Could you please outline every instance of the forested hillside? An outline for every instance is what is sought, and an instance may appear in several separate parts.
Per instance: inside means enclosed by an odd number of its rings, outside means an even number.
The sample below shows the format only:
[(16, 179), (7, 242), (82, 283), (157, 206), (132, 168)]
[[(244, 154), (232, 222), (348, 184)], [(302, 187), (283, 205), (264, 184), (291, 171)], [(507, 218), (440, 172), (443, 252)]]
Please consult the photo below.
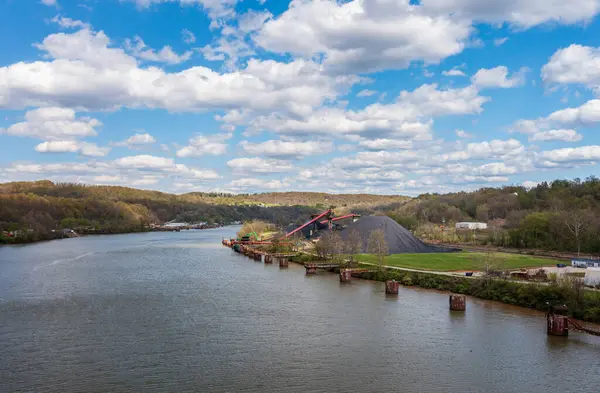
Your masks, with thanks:
[[(579, 179), (569, 180), (556, 180), (550, 183), (544, 182), (529, 190), (522, 187), (487, 188), (472, 192), (464, 192), (440, 195), (436, 194), (428, 194), (422, 195), (389, 214), (397, 221), (415, 231), (425, 238), (450, 241), (472, 241), (474, 235), (477, 242), (505, 247), (528, 248), (592, 253), (600, 251), (600, 180), (592, 176), (583, 181)], [(474, 221), (487, 222), (490, 229), (474, 234), (468, 231), (462, 234), (453, 230), (455, 221)]]
[(399, 196), (351, 195), (331, 195), (319, 193), (276, 193), (249, 195), (234, 195), (215, 193), (194, 193), (179, 195), (116, 186), (87, 186), (76, 184), (56, 184), (49, 181), (0, 184), (0, 231), (19, 231), (21, 241), (33, 241), (52, 237), (52, 230), (64, 228), (77, 229), (89, 232), (118, 233), (144, 230), (150, 223), (161, 223), (173, 220), (189, 222), (228, 223), (253, 219), (260, 219), (282, 225), (301, 222), (311, 214), (325, 207), (337, 205), (340, 212), (351, 210), (366, 214), (379, 210), (397, 207), (408, 198)]

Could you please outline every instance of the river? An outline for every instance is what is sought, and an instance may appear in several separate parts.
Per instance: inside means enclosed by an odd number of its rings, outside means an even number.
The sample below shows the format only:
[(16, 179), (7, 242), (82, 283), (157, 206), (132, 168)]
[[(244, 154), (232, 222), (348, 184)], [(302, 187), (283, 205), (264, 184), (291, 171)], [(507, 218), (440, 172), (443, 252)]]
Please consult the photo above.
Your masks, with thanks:
[(573, 332), (569, 338), (546, 337), (543, 313), (470, 298), (465, 313), (448, 312), (448, 294), (401, 287), (399, 297), (385, 297), (383, 284), (358, 280), (343, 285), (333, 273), (305, 276), (303, 267), (293, 264), (287, 269), (252, 261), (220, 245), (221, 238), (233, 236), (236, 226), (217, 229), (86, 237), (21, 246), (0, 247), (0, 392), (240, 392), (520, 392), (559, 392), (598, 393), (600, 389), (600, 339)]

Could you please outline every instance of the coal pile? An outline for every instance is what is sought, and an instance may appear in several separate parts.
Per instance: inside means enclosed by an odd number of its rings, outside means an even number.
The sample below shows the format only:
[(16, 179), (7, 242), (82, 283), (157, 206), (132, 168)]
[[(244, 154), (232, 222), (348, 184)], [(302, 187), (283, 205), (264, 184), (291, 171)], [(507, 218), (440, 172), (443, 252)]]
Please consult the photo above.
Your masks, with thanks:
[(409, 231), (387, 216), (365, 216), (350, 224), (343, 230), (339, 232), (343, 239), (347, 240), (350, 232), (354, 230), (358, 232), (363, 242), (362, 252), (368, 253), (368, 240), (370, 235), (374, 230), (383, 229), (390, 254), (411, 253), (430, 253), (451, 252), (460, 251), (459, 249), (431, 246), (426, 244), (417, 238)]

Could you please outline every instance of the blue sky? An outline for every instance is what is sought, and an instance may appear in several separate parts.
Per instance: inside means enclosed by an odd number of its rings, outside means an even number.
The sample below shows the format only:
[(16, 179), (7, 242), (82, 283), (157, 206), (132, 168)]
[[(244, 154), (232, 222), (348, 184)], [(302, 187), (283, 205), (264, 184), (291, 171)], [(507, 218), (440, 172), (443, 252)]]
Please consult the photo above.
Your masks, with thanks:
[(421, 0), (287, 1), (265, 0), (0, 0), (0, 182), (46, 179), (73, 182), (122, 185), (181, 193), (192, 191), (260, 192), (297, 190), (344, 193), (359, 192), (414, 195), (425, 192), (447, 192), (510, 184), (532, 185), (539, 181), (595, 175), (600, 154), (598, 127), (600, 115), (600, 21), (600, 0), (513, 0)]

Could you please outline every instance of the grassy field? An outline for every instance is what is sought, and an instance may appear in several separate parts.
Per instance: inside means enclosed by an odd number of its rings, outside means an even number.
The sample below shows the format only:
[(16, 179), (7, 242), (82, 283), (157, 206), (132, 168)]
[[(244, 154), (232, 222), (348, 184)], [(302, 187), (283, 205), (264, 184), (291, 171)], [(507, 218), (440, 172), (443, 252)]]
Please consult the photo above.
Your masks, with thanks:
[[(555, 266), (557, 261), (549, 259), (517, 254), (499, 253), (490, 254), (474, 252), (458, 252), (456, 253), (407, 254), (395, 254), (385, 257), (384, 261), (384, 265), (423, 270), (440, 271), (475, 270), (483, 270), (486, 259), (494, 264), (500, 270), (527, 267)], [(356, 257), (361, 262), (378, 263), (377, 257), (373, 255), (364, 254)]]

